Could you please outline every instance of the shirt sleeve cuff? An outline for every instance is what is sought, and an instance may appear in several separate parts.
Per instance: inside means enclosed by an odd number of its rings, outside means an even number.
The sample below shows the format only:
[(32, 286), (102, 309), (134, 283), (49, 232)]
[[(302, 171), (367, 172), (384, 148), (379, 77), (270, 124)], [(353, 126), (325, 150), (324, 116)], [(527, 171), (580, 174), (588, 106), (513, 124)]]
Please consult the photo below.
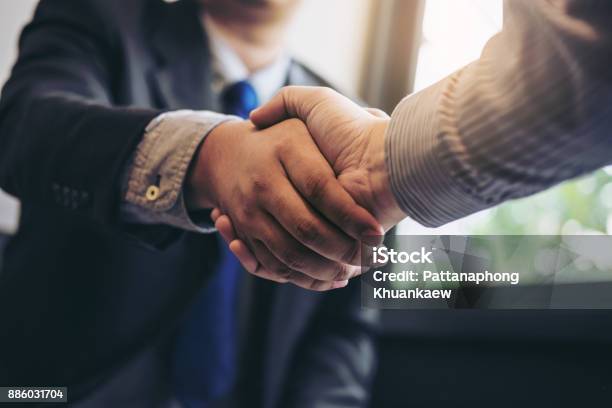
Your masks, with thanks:
[(187, 171), (198, 147), (216, 126), (229, 120), (236, 120), (240, 118), (206, 111), (196, 111), (183, 110), (163, 114), (154, 119), (147, 127), (143, 138), (136, 150), (125, 174), (124, 191), (124, 201), (121, 208), (122, 218), (129, 222), (148, 224), (164, 224), (195, 232), (204, 233), (215, 232), (214, 227), (207, 217), (202, 217), (200, 212), (192, 216), (186, 208), (183, 191), (183, 187)]
[(404, 99), (394, 110), (385, 141), (385, 153), (392, 191), (403, 211), (416, 221), (427, 227), (436, 227), (463, 217), (487, 207), (485, 203), (457, 179), (455, 172), (451, 171), (448, 162), (453, 160), (443, 142), (445, 134), (458, 133), (456, 126), (450, 114), (451, 109), (445, 108), (451, 103), (450, 96), (454, 79), (452, 76), (418, 93)]

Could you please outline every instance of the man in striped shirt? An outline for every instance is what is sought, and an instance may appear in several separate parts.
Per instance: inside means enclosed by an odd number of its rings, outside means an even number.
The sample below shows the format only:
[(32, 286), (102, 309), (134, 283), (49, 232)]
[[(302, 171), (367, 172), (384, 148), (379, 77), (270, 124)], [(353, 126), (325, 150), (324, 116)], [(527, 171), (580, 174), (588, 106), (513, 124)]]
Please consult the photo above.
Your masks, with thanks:
[[(262, 128), (291, 117), (298, 117), (304, 121), (320, 149), (332, 165), (342, 184), (358, 203), (369, 209), (387, 229), (408, 216), (428, 227), (436, 227), (508, 200), (533, 194), (563, 181), (595, 170), (612, 162), (612, 6), (612, 2), (604, 0), (510, 0), (505, 3), (504, 29), (487, 43), (480, 59), (421, 92), (405, 98), (397, 107), (390, 118), (380, 114), (375, 117), (333, 91), (319, 88), (286, 88), (268, 104), (251, 115), (252, 122)], [(258, 263), (241, 241), (233, 241), (230, 246), (247, 267), (252, 269)], [(230, 241), (234, 238), (229, 218), (216, 213), (217, 225)]]

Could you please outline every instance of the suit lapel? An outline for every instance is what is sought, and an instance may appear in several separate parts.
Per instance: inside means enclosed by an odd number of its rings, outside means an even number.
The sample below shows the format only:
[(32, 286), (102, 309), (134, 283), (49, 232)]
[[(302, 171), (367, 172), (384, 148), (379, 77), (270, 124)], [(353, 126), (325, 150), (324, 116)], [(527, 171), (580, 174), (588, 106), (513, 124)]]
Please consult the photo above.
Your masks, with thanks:
[(211, 88), (212, 76), (208, 46), (208, 42), (200, 21), (200, 13), (197, 5), (193, 2), (180, 1), (175, 3), (157, 2), (152, 10), (150, 33), (151, 46), (156, 57), (155, 64), (150, 74), (150, 80), (160, 107), (172, 109), (216, 109), (217, 103)]
[(265, 379), (263, 393), (263, 407), (268, 408), (278, 406), (282, 393), (285, 388), (284, 382), (288, 377), (288, 373), (295, 349), (301, 341), (301, 337), (310, 321), (314, 309), (320, 300), (321, 294), (307, 291), (289, 284), (276, 287), (269, 323), (267, 347), (265, 355), (264, 366)]

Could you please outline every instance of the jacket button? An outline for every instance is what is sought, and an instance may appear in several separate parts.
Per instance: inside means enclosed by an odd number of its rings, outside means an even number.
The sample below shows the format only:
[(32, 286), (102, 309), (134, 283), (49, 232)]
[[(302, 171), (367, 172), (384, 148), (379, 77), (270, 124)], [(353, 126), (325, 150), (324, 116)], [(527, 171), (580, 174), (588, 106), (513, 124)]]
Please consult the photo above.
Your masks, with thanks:
[(146, 197), (148, 201), (153, 201), (157, 200), (160, 194), (160, 190), (158, 186), (152, 185), (147, 188), (146, 193)]

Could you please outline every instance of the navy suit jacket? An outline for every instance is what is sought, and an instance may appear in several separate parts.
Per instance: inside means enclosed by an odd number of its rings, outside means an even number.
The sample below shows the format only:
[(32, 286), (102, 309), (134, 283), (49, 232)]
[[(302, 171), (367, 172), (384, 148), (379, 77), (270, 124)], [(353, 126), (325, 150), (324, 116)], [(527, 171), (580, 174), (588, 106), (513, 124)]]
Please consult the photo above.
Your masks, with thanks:
[[(113, 401), (113, 379), (136, 380), (152, 369), (144, 355), (155, 354), (164, 370), (164, 353), (185, 310), (217, 264), (220, 242), (217, 236), (188, 233), (165, 226), (127, 225), (119, 217), (121, 173), (150, 120), (163, 111), (183, 108), (217, 110), (217, 101), (211, 89), (211, 72), (207, 45), (194, 2), (185, 0), (170, 4), (157, 0), (41, 0), (32, 21), (21, 35), (19, 58), (3, 91), (0, 106), (0, 187), (23, 201), (20, 232), (7, 243), (0, 282), (0, 384), (33, 385), (67, 385), (71, 401)], [(319, 407), (336, 406), (357, 407), (365, 404), (374, 365), (373, 331), (376, 315), (360, 307), (359, 283), (325, 295), (256, 280), (250, 282), (250, 303), (242, 317), (241, 380), (237, 398), (252, 407)], [(288, 84), (326, 85), (320, 78), (300, 64), (292, 64)], [(141, 394), (133, 387), (134, 401), (153, 393), (144, 385)]]

